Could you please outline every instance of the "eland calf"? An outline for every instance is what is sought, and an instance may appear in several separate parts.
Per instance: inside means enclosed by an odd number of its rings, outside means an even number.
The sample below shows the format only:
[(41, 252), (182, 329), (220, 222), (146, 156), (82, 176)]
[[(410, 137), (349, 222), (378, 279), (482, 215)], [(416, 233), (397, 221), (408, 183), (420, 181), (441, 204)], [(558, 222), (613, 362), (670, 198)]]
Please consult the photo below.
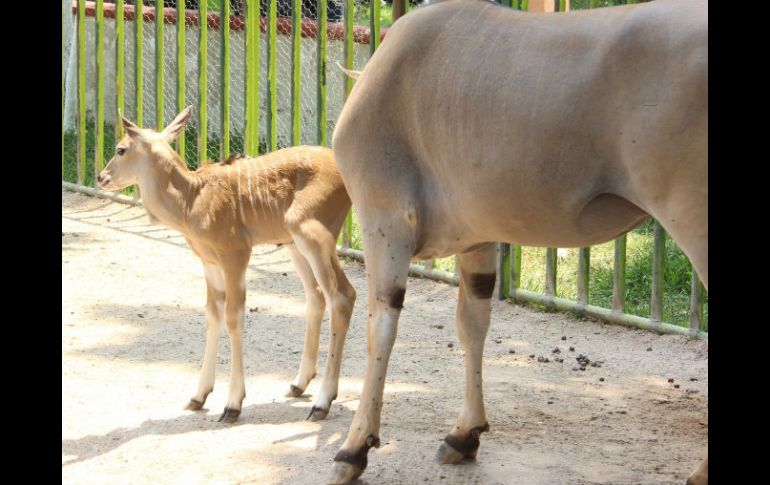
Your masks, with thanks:
[(321, 322), (326, 308), (330, 308), (331, 322), (329, 352), (321, 388), (308, 419), (323, 420), (336, 396), (344, 342), (352, 312), (356, 294), (340, 266), (336, 251), (336, 241), (351, 203), (336, 167), (332, 152), (329, 148), (302, 146), (279, 150), (257, 158), (234, 157), (192, 172), (169, 144), (183, 132), (193, 109), (188, 106), (162, 133), (140, 128), (126, 119), (121, 120), (126, 133), (117, 145), (115, 155), (98, 177), (98, 185), (105, 190), (118, 190), (136, 183), (140, 188), (144, 206), (150, 218), (180, 232), (202, 262), (207, 286), (205, 317), (207, 336), (204, 358), (197, 391), (187, 405), (188, 410), (200, 410), (213, 389), (219, 333), (224, 323), (232, 343), (232, 366), (228, 401), (219, 421), (232, 422), (238, 419), (245, 394), (242, 347), (246, 287), (245, 276), (253, 245), (258, 244), (285, 245), (303, 285), (307, 301), (305, 342), (299, 370), (286, 396), (296, 397), (302, 394), (316, 373)]
[[(368, 282), (368, 361), (362, 395), (346, 440), (335, 458), (331, 483), (346, 483), (363, 474), (369, 449), (378, 446), (384, 383), (404, 299), (410, 258), (427, 259), (459, 255), (460, 276), (457, 330), (465, 351), (466, 377), (462, 411), (437, 452), (441, 463), (456, 463), (477, 454), (480, 434), (488, 429), (482, 394), (482, 359), (495, 279), (495, 240), (533, 246), (580, 247), (606, 242), (632, 229), (653, 215), (687, 254), (708, 288), (708, 173), (707, 169), (708, 11), (707, 0), (663, 0), (628, 6), (555, 14), (521, 13), (484, 0), (448, 0), (420, 8), (398, 20), (359, 76), (334, 129), (333, 146), (338, 166), (361, 223)], [(706, 463), (691, 483), (707, 483)]]

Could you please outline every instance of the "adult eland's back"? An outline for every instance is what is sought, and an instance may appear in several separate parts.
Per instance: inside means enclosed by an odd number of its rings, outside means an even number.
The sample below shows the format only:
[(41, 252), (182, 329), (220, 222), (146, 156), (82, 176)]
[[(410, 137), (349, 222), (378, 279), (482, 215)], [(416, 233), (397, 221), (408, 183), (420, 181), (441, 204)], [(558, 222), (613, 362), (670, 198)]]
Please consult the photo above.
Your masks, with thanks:
[[(689, 257), (708, 288), (707, 130), (708, 126), (708, 9), (706, 0), (659, 0), (639, 5), (557, 14), (520, 13), (482, 0), (449, 0), (417, 10), (397, 21), (362, 73), (340, 116), (332, 139), (337, 163), (360, 219), (369, 281), (369, 358), (363, 393), (348, 436), (335, 460), (332, 483), (345, 483), (361, 475), (366, 466), (369, 447), (378, 446), (384, 380), (403, 301), (409, 260), (459, 255), (460, 289), (457, 317), (458, 333), (466, 351), (466, 388), (462, 411), (438, 452), (439, 461), (451, 464), (476, 455), (480, 433), (488, 429), (481, 389), (481, 365), (495, 275), (495, 240), (538, 246), (577, 247), (609, 241), (654, 216)], [(707, 472), (690, 478), (693, 483), (707, 483)]]

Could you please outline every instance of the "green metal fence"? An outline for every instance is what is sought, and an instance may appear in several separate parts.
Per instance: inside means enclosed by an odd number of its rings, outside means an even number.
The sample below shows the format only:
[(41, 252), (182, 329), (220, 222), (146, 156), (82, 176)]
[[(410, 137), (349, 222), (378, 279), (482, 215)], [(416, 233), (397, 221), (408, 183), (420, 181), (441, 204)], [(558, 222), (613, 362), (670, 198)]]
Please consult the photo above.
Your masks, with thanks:
[[(131, 0), (102, 1), (62, 0), (62, 180), (90, 186), (112, 152), (117, 138), (121, 135), (120, 112), (142, 126), (150, 113), (155, 113), (150, 124), (160, 129), (188, 104), (195, 105), (193, 125), (175, 147), (192, 168), (203, 165), (209, 158), (226, 158), (232, 151), (254, 156), (283, 146), (307, 143), (327, 145), (343, 101), (354, 83), (333, 66), (335, 60), (348, 69), (361, 69), (380, 42), (392, 20), (391, 7), (383, 2), (364, 0), (202, 0), (191, 10), (181, 2), (151, 0), (138, 7)], [(707, 322), (704, 316), (704, 290), (693, 270), (688, 327), (662, 322), (664, 292), (665, 232), (656, 222), (652, 252), (649, 318), (626, 314), (626, 234), (615, 241), (611, 305), (608, 309), (590, 304), (591, 248), (580, 248), (577, 258), (577, 291), (574, 299), (557, 296), (558, 257), (556, 247), (545, 250), (544, 293), (522, 287), (522, 246), (500, 243), (499, 297), (540, 304), (558, 310), (568, 310), (619, 323), (665, 332), (684, 333), (706, 337)], [(434, 260), (412, 264), (413, 273), (457, 284), (457, 273), (437, 269)], [(341, 254), (362, 258), (351, 212), (343, 229)], [(571, 9), (592, 8), (637, 2), (601, 0), (572, 0)], [(500, 0), (502, 4), (526, 11), (528, 0)], [(555, 11), (566, 9), (566, 0), (555, 0)], [(95, 42), (86, 43), (87, 23), (93, 33)], [(105, 41), (115, 53), (105, 57)], [(87, 78), (92, 56), (95, 62), (91, 76)], [(67, 40), (74, 55), (66, 55)], [(406, 12), (416, 3), (406, 1)], [(71, 84), (77, 93), (66, 92)], [(76, 119), (67, 130), (68, 119)], [(106, 107), (106, 94), (112, 95)], [(68, 76), (77, 82), (66, 83)]]

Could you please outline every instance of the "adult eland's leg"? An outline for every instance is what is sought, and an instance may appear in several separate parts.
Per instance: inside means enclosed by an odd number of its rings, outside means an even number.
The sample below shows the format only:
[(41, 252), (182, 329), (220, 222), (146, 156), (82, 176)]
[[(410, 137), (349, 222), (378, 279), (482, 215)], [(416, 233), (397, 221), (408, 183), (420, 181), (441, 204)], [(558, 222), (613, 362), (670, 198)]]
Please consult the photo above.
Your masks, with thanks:
[(303, 350), (299, 369), (285, 397), (297, 397), (303, 394), (309, 383), (316, 374), (316, 369), (319, 345), (321, 323), (325, 309), (325, 301), (322, 290), (318, 285), (308, 261), (297, 249), (293, 243), (286, 246), (295, 268), (302, 282), (306, 298), (306, 327)]
[(205, 311), (205, 321), (207, 336), (204, 357), (197, 391), (194, 397), (190, 400), (185, 409), (192, 410), (200, 410), (203, 406), (207, 397), (213, 390), (215, 380), (216, 358), (219, 336), (224, 316), (225, 294), (224, 278), (221, 269), (216, 265), (204, 263), (204, 270), (207, 288), (207, 299)]
[(704, 459), (696, 470), (687, 480), (686, 485), (708, 485), (708, 454)]
[(347, 438), (335, 457), (329, 484), (341, 484), (356, 480), (367, 467), (367, 453), (371, 447), (380, 447), (379, 433), (384, 387), (388, 363), (397, 332), (398, 319), (403, 306), (409, 262), (414, 250), (413, 231), (407, 217), (401, 218), (396, 214), (382, 210), (367, 210), (359, 208), (359, 213), (366, 214), (367, 218), (361, 218), (366, 267), (368, 276), (368, 305), (367, 340), (368, 360), (364, 384), (359, 405), (353, 419)]
[(245, 274), (250, 252), (227, 257), (227, 263), (223, 265), (225, 288), (225, 319), (227, 331), (231, 342), (231, 372), (228, 399), (224, 411), (218, 420), (230, 423), (235, 422), (241, 412), (242, 402), (245, 397), (245, 384), (243, 364), (243, 336), (245, 297), (246, 291)]
[(475, 458), (480, 443), (479, 438), (480, 434), (489, 429), (485, 414), (482, 391), (482, 364), (484, 344), (490, 322), (491, 300), (493, 294), (496, 274), (495, 269), (495, 244), (490, 244), (482, 249), (459, 255), (460, 271), (460, 280), (456, 324), (459, 338), (465, 350), (466, 383), (462, 409), (454, 427), (445, 438), (437, 451), (436, 458), (440, 463), (457, 463), (465, 458)]
[(348, 330), (356, 295), (340, 266), (336, 251), (335, 239), (330, 231), (318, 220), (306, 220), (292, 231), (297, 248), (307, 260), (323, 293), (331, 312), (329, 347), (322, 385), (308, 418), (313, 421), (324, 419), (330, 410), (332, 401), (337, 398), (339, 376), (345, 339)]

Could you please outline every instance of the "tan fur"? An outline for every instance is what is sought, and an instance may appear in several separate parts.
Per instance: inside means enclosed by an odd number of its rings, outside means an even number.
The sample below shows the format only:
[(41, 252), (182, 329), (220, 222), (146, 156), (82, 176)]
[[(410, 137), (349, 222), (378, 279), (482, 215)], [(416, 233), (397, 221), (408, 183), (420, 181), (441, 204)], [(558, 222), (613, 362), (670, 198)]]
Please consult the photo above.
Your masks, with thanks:
[(466, 351), (466, 386), (462, 409), (437, 458), (451, 464), (475, 454), (479, 433), (486, 429), (481, 380), (481, 358), (490, 315), (490, 300), (473, 291), (475, 280), (488, 286), (495, 256), (493, 240), (533, 246), (580, 247), (609, 241), (653, 215), (689, 257), (708, 288), (708, 178), (707, 155), (708, 107), (708, 6), (706, 0), (662, 0), (634, 5), (554, 14), (518, 12), (484, 0), (448, 0), (410, 12), (395, 23), (358, 78), (337, 122), (332, 142), (337, 163), (360, 220), (369, 282), (369, 357), (361, 400), (333, 470), (332, 483), (346, 483), (363, 473), (368, 442), (377, 442), (388, 359), (395, 339), (400, 306), (388, 304), (394, 294), (402, 299), (410, 260), (460, 256), (460, 288), (457, 320), (458, 334)]
[(257, 244), (286, 244), (307, 295), (307, 331), (300, 369), (292, 384), (290, 395), (301, 394), (315, 374), (321, 320), (326, 306), (330, 309), (333, 334), (322, 388), (314, 406), (313, 419), (323, 419), (336, 395), (343, 346), (356, 294), (342, 271), (336, 255), (336, 240), (351, 203), (336, 167), (332, 151), (324, 147), (301, 146), (279, 150), (257, 158), (235, 157), (191, 171), (169, 144), (183, 130), (192, 110), (188, 107), (161, 133), (140, 129), (124, 118), (125, 135), (117, 145), (116, 154), (98, 177), (99, 186), (108, 190), (118, 190), (132, 184), (139, 184), (144, 205), (149, 215), (161, 223), (182, 233), (194, 252), (202, 261), (208, 289), (206, 312), (207, 344), (198, 389), (187, 408), (200, 409), (214, 385), (217, 340), (221, 326), (225, 325), (232, 342), (233, 362), (228, 402), (222, 419), (232, 421), (237, 418), (245, 393), (242, 358), (242, 339), (245, 297), (245, 275), (252, 247)]

